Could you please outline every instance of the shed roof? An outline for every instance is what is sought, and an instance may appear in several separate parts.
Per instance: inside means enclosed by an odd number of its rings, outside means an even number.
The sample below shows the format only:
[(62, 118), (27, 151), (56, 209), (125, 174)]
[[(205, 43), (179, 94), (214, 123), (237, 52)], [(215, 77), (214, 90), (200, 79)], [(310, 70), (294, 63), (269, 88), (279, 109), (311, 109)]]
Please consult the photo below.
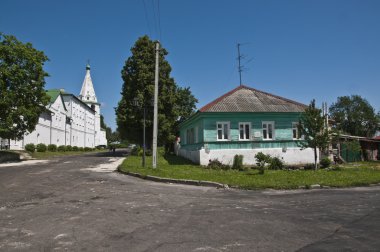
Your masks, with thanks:
[(275, 95), (242, 85), (234, 89), (218, 98), (203, 107), (198, 111), (203, 112), (304, 112), (307, 106), (298, 102), (294, 101)]

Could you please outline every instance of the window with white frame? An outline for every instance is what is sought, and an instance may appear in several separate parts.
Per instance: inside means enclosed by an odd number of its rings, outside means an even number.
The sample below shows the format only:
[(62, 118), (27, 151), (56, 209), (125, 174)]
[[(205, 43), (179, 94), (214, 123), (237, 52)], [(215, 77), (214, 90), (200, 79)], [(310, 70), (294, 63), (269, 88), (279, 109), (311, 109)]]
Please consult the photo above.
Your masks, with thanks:
[(252, 123), (246, 122), (240, 122), (239, 125), (239, 140), (250, 140), (251, 124)]
[(230, 122), (217, 122), (217, 140), (227, 140), (229, 139), (230, 129)]
[(294, 140), (299, 139), (301, 138), (300, 133), (298, 127), (299, 123), (298, 125), (298, 122), (293, 122), (292, 125), (292, 135)]
[(266, 121), (262, 122), (262, 134), (263, 140), (273, 140), (274, 138), (274, 122), (271, 122)]
[(194, 142), (194, 128), (190, 128), (192, 129), (187, 129), (186, 136), (186, 144), (193, 144)]

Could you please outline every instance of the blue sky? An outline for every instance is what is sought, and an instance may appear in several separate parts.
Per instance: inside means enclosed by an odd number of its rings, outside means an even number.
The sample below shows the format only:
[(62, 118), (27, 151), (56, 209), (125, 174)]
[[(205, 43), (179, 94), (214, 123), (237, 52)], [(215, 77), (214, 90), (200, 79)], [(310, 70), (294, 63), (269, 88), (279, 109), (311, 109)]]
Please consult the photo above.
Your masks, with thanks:
[(120, 72), (126, 59), (130, 56), (130, 49), (138, 37), (148, 34), (151, 38), (160, 40), (169, 53), (167, 58), (173, 69), (172, 75), (180, 86), (190, 86), (193, 93), (199, 100), (198, 109), (202, 106), (239, 85), (239, 78), (237, 70), (237, 43), (242, 43), (241, 51), (244, 56), (243, 63), (245, 67), (242, 78), (245, 85), (308, 104), (314, 97), (319, 105), (324, 101), (330, 105), (339, 96), (357, 94), (367, 99), (376, 110), (380, 111), (380, 1), (360, 0), (268, 0), (264, 1), (234, 0), (194, 0), (190, 1), (158, 0), (99, 1), (1, 0), (0, 31), (14, 35), (23, 42), (31, 42), (36, 49), (43, 50), (50, 60), (44, 69), (49, 73), (46, 88), (63, 88), (70, 93), (79, 94), (85, 73), (85, 64), (90, 60), (92, 77), (107, 125), (116, 128), (114, 110), (119, 100), (122, 83)]

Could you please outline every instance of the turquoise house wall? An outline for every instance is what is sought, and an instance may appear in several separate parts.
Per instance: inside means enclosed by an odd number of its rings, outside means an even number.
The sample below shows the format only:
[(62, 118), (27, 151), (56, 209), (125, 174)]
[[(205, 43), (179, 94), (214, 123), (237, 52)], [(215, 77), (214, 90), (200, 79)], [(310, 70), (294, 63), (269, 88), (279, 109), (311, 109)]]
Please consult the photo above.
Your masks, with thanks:
[[(297, 141), (293, 140), (292, 123), (299, 121), (300, 113), (198, 113), (192, 118), (182, 124), (180, 128), (181, 148), (194, 150), (202, 148), (206, 144), (208, 149), (245, 149), (268, 148), (284, 148), (297, 147)], [(247, 122), (251, 123), (251, 136), (255, 136), (255, 132), (259, 133), (260, 137), (252, 139), (248, 141), (243, 141), (239, 140), (239, 122)], [(217, 141), (217, 130), (216, 126), (217, 122), (230, 122), (230, 139), (227, 141)], [(262, 121), (270, 121), (274, 122), (274, 140), (262, 140)], [(195, 128), (198, 127), (198, 142), (193, 144), (187, 144), (185, 140), (187, 129)]]

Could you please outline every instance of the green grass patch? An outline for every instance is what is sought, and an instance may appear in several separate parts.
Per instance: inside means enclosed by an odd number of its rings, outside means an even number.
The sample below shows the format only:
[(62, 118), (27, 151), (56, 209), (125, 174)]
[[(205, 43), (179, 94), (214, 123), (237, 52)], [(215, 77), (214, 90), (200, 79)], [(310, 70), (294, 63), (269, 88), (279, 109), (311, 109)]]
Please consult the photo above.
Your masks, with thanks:
[(151, 175), (166, 178), (185, 179), (211, 181), (226, 184), (230, 186), (246, 189), (261, 189), (265, 188), (282, 189), (295, 189), (301, 186), (309, 186), (314, 184), (318, 184), (323, 186), (340, 187), (362, 186), (380, 182), (380, 162), (361, 162), (348, 164), (339, 166), (334, 169), (323, 169), (315, 171), (311, 170), (296, 170), (292, 171), (284, 170), (266, 170), (264, 175), (260, 175), (256, 169), (250, 169), (246, 171), (226, 170), (211, 170), (201, 166), (193, 164), (189, 161), (180, 157), (168, 155), (164, 157), (158, 157), (157, 169), (151, 169), (151, 157), (147, 157), (146, 164), (147, 168), (143, 168), (141, 164), (141, 157), (135, 156), (129, 156), (120, 167), (120, 170), (138, 173), (142, 175)]

